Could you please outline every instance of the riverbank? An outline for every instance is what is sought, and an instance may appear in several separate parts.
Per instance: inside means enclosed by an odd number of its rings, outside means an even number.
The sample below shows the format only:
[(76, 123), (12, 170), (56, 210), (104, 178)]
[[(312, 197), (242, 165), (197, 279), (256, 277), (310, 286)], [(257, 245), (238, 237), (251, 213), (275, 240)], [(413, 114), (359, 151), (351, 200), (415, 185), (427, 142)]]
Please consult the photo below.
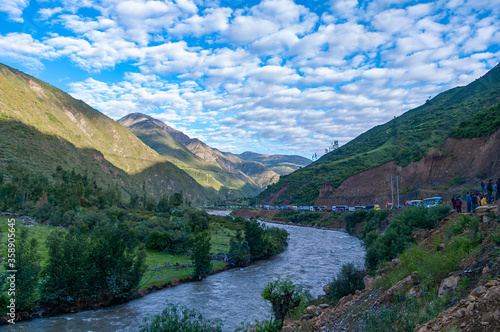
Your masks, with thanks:
[(328, 297), (320, 297), (321, 301), (309, 306), (299, 319), (286, 321), (283, 331), (321, 331), (325, 330), (360, 332), (372, 332), (389, 330), (422, 332), (435, 331), (500, 331), (500, 231), (499, 204), (492, 204), (478, 208), (475, 214), (460, 213), (451, 213), (439, 222), (435, 228), (428, 230), (423, 229), (412, 233), (414, 244), (396, 258), (380, 266), (372, 275), (364, 277), (364, 288), (342, 298), (336, 302), (329, 302), (329, 306), (317, 306), (322, 301), (326, 301)]
[[(346, 224), (345, 219), (341, 217), (336, 213), (320, 213), (317, 219), (307, 223), (301, 222), (293, 222), (288, 220), (278, 219), (275, 217), (279, 217), (281, 211), (273, 210), (263, 210), (243, 209), (235, 210), (232, 215), (236, 217), (242, 217), (248, 219), (257, 219), (272, 223), (313, 228), (324, 230), (332, 230), (346, 232)], [(314, 212), (303, 212), (306, 216), (314, 214)], [(302, 212), (290, 211), (291, 212), (296, 212), (298, 216)]]
[(205, 278), (202, 282), (186, 282), (176, 286), (154, 291), (145, 296), (121, 305), (104, 309), (57, 316), (16, 324), (16, 328), (22, 328), (27, 332), (52, 332), (68, 330), (90, 330), (94, 332), (104, 332), (117, 330), (126, 331), (138, 331), (144, 317), (160, 313), (166, 306), (166, 301), (185, 306), (197, 311), (209, 320), (219, 320), (223, 326), (223, 332), (232, 332), (241, 326), (241, 322), (252, 324), (257, 320), (261, 321), (270, 318), (270, 306), (260, 295), (264, 286), (280, 276), (287, 275), (296, 284), (308, 289), (313, 297), (323, 294), (322, 287), (339, 271), (339, 265), (344, 262), (362, 263), (364, 256), (364, 250), (359, 240), (340, 232), (325, 231), (308, 227), (295, 227), (284, 225), (264, 223), (269, 227), (285, 228), (289, 233), (288, 248), (281, 254), (267, 260), (256, 261), (253, 265), (243, 268), (232, 268)]

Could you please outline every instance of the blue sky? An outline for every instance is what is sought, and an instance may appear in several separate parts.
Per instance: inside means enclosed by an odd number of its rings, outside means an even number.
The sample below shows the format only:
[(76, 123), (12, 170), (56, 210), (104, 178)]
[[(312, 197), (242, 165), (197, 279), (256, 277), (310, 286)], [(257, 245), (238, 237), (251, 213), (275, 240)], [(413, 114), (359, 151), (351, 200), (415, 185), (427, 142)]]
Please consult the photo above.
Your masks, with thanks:
[(2, 0), (0, 4), (0, 62), (35, 76), (71, 94), (116, 120), (131, 112), (142, 112), (156, 117), (169, 125), (224, 151), (239, 153), (246, 151), (302, 155), (310, 158), (316, 152), (319, 156), (336, 139), (342, 145), (363, 132), (425, 102), (428, 97), (456, 86), (467, 84), (493, 68), (500, 60), (500, 0), (450, 0), (428, 1), (382, 0), (377, 1), (345, 0), (334, 1), (278, 0), (250, 1), (235, 0), (119, 1), (70, 0), (56, 1)]

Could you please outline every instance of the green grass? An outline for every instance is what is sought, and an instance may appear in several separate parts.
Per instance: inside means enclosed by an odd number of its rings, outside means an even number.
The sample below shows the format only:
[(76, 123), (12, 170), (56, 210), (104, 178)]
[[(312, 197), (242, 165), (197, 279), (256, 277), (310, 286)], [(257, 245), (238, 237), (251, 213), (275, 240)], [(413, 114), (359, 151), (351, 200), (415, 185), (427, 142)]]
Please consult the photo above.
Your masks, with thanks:
[[(141, 278), (140, 288), (147, 288), (153, 286), (160, 286), (169, 282), (175, 279), (180, 279), (189, 278), (192, 274), (194, 268), (178, 268), (172, 267), (155, 271), (151, 270), (157, 267), (164, 266), (168, 262), (170, 266), (177, 263), (182, 264), (191, 264), (192, 262), (189, 256), (168, 254), (152, 250), (147, 250), (147, 256), (146, 260), (147, 270), (142, 279)], [(38, 250), (42, 260), (41, 264), (44, 265), (48, 257), (48, 253), (45, 245), (47, 237), (52, 230), (56, 228), (51, 226), (36, 224), (32, 226), (27, 226), (21, 225), (21, 221), (16, 221), (17, 226), (16, 231), (23, 229), (28, 229), (29, 238), (36, 238), (38, 241)], [(217, 254), (219, 248), (228, 253), (230, 238), (237, 233), (231, 230), (225, 229), (218, 225), (214, 225), (216, 229), (211, 231), (212, 237), (212, 242), (220, 243), (217, 245), (212, 244), (211, 254)], [(0, 257), (5, 257), (7, 250), (6, 244), (7, 240), (6, 236), (8, 227), (6, 217), (0, 217)], [(213, 269), (220, 269), (227, 265), (227, 263), (218, 261), (213, 261)], [(2, 260), (0, 267), (0, 273), (5, 271)]]

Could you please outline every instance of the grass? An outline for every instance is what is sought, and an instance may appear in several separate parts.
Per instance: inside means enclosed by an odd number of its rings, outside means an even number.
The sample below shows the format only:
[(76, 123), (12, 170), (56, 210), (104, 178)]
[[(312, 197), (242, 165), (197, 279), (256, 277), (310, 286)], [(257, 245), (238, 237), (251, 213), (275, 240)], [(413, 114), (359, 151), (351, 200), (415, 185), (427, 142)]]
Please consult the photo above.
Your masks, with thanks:
[[(146, 265), (148, 269), (141, 280), (140, 288), (148, 288), (154, 285), (158, 287), (175, 279), (180, 279), (189, 278), (192, 274), (194, 268), (180, 268), (172, 267), (155, 271), (152, 269), (163, 266), (168, 262), (169, 266), (178, 263), (181, 265), (186, 264), (191, 264), (192, 262), (189, 256), (169, 254), (147, 249)], [(48, 257), (48, 252), (45, 245), (47, 237), (52, 230), (57, 227), (38, 224), (28, 226), (22, 225), (20, 221), (16, 220), (17, 227), (16, 232), (23, 228), (28, 230), (29, 238), (36, 238), (38, 241), (38, 251), (42, 260), (41, 265), (43, 267)], [(211, 231), (212, 237), (212, 241), (218, 244), (212, 244), (211, 254), (216, 254), (220, 251), (216, 249), (220, 249), (227, 253), (229, 249), (229, 244), (231, 237), (237, 233), (231, 230), (226, 229), (219, 225), (213, 225), (217, 228)], [(4, 217), (0, 217), (0, 256), (5, 258), (7, 250), (6, 244), (7, 240), (6, 236), (8, 227), (7, 224), (8, 218)], [(221, 269), (228, 264), (220, 261), (213, 261), (213, 269)], [(2, 259), (0, 267), (0, 273), (5, 272)]]

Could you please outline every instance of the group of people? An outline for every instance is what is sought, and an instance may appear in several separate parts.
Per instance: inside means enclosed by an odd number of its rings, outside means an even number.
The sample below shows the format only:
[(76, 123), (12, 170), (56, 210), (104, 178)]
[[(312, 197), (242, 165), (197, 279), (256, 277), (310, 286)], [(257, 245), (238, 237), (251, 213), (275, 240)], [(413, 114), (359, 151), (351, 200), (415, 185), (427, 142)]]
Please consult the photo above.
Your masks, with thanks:
[[(467, 212), (470, 213), (474, 213), (477, 207), (480, 206), (492, 203), (495, 201), (500, 199), (500, 179), (499, 177), (495, 184), (491, 179), (486, 183), (482, 179), (480, 184), (481, 188), (480, 192), (478, 191), (468, 192), (465, 197)], [(461, 214), (463, 202), (461, 196), (453, 196), (451, 200), (452, 206), (455, 211)], [(495, 192), (495, 195), (492, 193)]]

